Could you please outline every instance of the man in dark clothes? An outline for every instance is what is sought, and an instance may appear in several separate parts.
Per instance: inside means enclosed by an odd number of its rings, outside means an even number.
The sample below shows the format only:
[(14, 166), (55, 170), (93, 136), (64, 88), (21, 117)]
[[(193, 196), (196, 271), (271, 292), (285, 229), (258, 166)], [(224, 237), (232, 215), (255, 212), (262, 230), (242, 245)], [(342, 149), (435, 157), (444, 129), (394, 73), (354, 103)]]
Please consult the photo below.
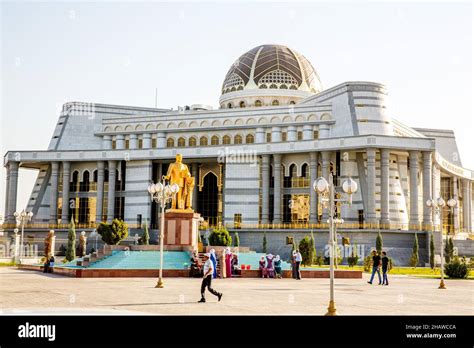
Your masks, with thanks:
[(204, 275), (201, 287), (201, 298), (198, 302), (202, 303), (206, 302), (205, 297), (205, 292), (206, 288), (214, 295), (218, 297), (218, 301), (220, 301), (222, 297), (222, 294), (211, 288), (211, 283), (213, 275), (214, 269), (214, 268), (213, 264), (210, 259), (210, 254), (206, 253), (204, 256), (205, 264), (204, 262), (203, 271)]
[(382, 285), (388, 285), (388, 275), (387, 277), (389, 263), (389, 259), (385, 251), (382, 252), (382, 257), (381, 262), (382, 266), (383, 280)]
[(371, 285), (376, 272), (378, 275), (379, 281), (379, 285), (383, 284), (382, 283), (381, 275), (380, 273), (381, 261), (381, 257), (376, 253), (378, 252), (374, 250), (373, 252), (372, 250), (372, 274), (370, 279), (371, 280), (367, 282)]

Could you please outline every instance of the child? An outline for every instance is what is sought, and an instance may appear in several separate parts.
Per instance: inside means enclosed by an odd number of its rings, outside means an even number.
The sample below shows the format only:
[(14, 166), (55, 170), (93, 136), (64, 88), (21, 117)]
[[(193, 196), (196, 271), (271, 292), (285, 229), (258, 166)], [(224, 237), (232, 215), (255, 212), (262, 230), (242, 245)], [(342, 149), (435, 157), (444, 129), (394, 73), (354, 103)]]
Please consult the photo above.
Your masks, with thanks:
[(388, 287), (388, 279), (387, 275), (389, 266), (389, 259), (385, 251), (382, 251), (382, 266), (383, 280), (382, 285), (387, 285)]

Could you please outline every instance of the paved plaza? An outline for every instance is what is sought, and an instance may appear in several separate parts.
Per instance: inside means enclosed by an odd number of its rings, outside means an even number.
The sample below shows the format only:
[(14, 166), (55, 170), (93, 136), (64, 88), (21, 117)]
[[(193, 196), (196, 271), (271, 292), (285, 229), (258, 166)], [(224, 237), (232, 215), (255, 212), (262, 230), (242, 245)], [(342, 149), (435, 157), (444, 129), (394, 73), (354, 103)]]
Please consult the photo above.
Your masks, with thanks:
[[(329, 279), (304, 279), (300, 281), (289, 279), (217, 279), (212, 283), (215, 289), (224, 293), (222, 301), (218, 303), (215, 297), (207, 293), (208, 303), (198, 304), (201, 279), (185, 278), (173, 278), (165, 279), (165, 289), (154, 289), (156, 280), (152, 278), (72, 278), (32, 271), (18, 270), (12, 267), (0, 267), (0, 306), (2, 314), (126, 314), (229, 315), (320, 315), (326, 312), (329, 289)], [(447, 280), (447, 290), (436, 289), (440, 280), (418, 278), (407, 276), (391, 276), (391, 283), (389, 287), (367, 284), (368, 275), (364, 274), (362, 279), (337, 279), (335, 287), (337, 308), (340, 315), (474, 315), (474, 282), (470, 280)]]

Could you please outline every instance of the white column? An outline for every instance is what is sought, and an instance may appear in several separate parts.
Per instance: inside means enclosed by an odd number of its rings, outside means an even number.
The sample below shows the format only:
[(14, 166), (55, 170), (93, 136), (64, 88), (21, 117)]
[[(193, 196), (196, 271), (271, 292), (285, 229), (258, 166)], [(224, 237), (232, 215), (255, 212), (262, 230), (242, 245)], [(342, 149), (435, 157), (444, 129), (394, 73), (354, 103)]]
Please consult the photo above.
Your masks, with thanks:
[(108, 135), (104, 135), (103, 138), (102, 148), (105, 150), (113, 149), (112, 148), (112, 136)]
[(376, 149), (369, 148), (366, 150), (367, 158), (367, 211), (366, 215), (367, 217), (368, 223), (375, 224), (376, 222), (376, 215), (375, 206), (376, 208), (375, 199), (375, 191), (376, 169)]
[(57, 217), (57, 211), (58, 189), (59, 167), (59, 162), (51, 162), (51, 174), (50, 185), (51, 183), (50, 190), (50, 223), (53, 224), (57, 224), (58, 221)]
[(17, 203), (17, 196), (18, 178), (19, 162), (9, 162), (8, 167), (9, 165), (9, 177), (8, 200), (8, 206), (7, 204), (8, 209), (7, 216), (6, 220), (11, 223), (15, 222), (14, 212), (15, 214)]
[(470, 215), (469, 196), (469, 179), (462, 179), (463, 199), (463, 225), (462, 227), (465, 232), (469, 231), (470, 229), (469, 223), (470, 219), (469, 220)]
[(116, 137), (116, 149), (125, 149), (125, 138), (123, 134), (118, 134)]
[(255, 142), (258, 143), (264, 143), (266, 142), (265, 135), (265, 129), (263, 127), (260, 127), (256, 128), (256, 135)]
[(161, 132), (157, 133), (157, 148), (166, 148), (166, 134), (164, 132)]
[(453, 188), (453, 197), (458, 203), (458, 204), (454, 207), (453, 212), (454, 218), (453, 216), (454, 222), (454, 233), (458, 233), (460, 229), (459, 219), (459, 193), (458, 180), (457, 176), (452, 178)]
[(272, 127), (272, 137), (271, 141), (274, 142), (281, 142), (281, 127)]
[(426, 205), (427, 200), (431, 199), (432, 191), (432, 155), (431, 151), (425, 151), (422, 153), (423, 159), (423, 217), (423, 221), (424, 229), (428, 231), (432, 229), (433, 224), (432, 217), (432, 209)]
[(418, 230), (420, 225), (419, 215), (418, 188), (418, 179), (419, 157), (419, 151), (409, 151), (409, 161), (410, 169), (409, 173), (410, 179), (410, 212), (409, 219), (410, 229), (414, 229)]
[(318, 215), (317, 214), (318, 210), (317, 193), (313, 188), (313, 184), (317, 179), (317, 173), (318, 153), (316, 152), (310, 152), (310, 183), (309, 187), (310, 193), (310, 217), (309, 222), (315, 224), (317, 223), (317, 219)]
[(62, 188), (62, 208), (61, 223), (64, 224), (68, 224), (69, 202), (69, 195), (70, 173), (70, 162), (62, 162), (63, 171)]
[(262, 194), (262, 213), (261, 224), (269, 224), (269, 202), (270, 194), (269, 196), (270, 188), (270, 155), (262, 155), (262, 188), (261, 186)]
[(9, 221), (9, 199), (10, 179), (10, 169), (9, 165), (7, 165), (5, 166), (6, 170), (6, 178), (5, 195), (5, 199), (4, 214), (5, 222), (8, 223)]
[(115, 200), (115, 195), (116, 173), (116, 169), (117, 165), (116, 161), (108, 161), (108, 172), (109, 176), (108, 181), (108, 194), (107, 217), (107, 222), (112, 222), (113, 218), (114, 218)]
[(137, 149), (138, 147), (138, 138), (137, 134), (130, 134), (129, 137), (129, 148), (132, 149)]
[(288, 126), (287, 131), (287, 141), (296, 141), (297, 139), (297, 130), (295, 126)]
[(103, 221), (103, 208), (104, 186), (105, 165), (104, 161), (98, 161), (97, 164), (97, 190), (96, 213), (96, 223), (99, 223)]
[(145, 133), (142, 135), (143, 143), (143, 147), (144, 149), (148, 149), (151, 148), (151, 134), (149, 133)]
[(312, 140), (314, 138), (313, 135), (313, 126), (311, 125), (304, 125), (303, 128), (303, 140)]
[(274, 186), (274, 209), (273, 224), (277, 224), (281, 223), (281, 175), (282, 177), (281, 168), (281, 154), (273, 154)]
[(389, 183), (390, 161), (390, 149), (381, 149), (381, 210), (381, 223), (388, 225), (384, 228), (389, 228), (388, 224), (390, 224), (390, 211), (389, 213), (390, 205), (390, 193)]

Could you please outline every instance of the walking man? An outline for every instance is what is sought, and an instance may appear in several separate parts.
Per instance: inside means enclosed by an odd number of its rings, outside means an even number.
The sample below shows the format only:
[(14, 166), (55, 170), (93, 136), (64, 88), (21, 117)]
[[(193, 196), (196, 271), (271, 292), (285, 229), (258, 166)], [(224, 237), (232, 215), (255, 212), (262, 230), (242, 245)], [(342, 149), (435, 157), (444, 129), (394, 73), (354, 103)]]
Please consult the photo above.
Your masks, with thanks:
[(201, 288), (201, 299), (197, 302), (202, 303), (206, 302), (205, 297), (205, 292), (206, 288), (214, 295), (218, 297), (218, 301), (220, 301), (222, 297), (222, 293), (217, 292), (216, 290), (212, 289), (211, 284), (214, 270), (214, 266), (211, 260), (210, 259), (210, 255), (211, 254), (207, 253), (204, 256), (204, 260), (205, 262), (203, 268), (203, 278)]
[(296, 278), (297, 280), (301, 280), (301, 276), (300, 267), (302, 260), (302, 256), (298, 249), (297, 251), (296, 249), (295, 259), (296, 269)]
[(388, 285), (388, 276), (387, 276), (389, 265), (389, 259), (385, 251), (382, 252), (382, 257), (381, 262), (382, 268), (383, 280), (382, 284), (384, 285)]
[(377, 253), (377, 251), (373, 250), (372, 253), (372, 272), (371, 276), (370, 281), (367, 282), (371, 285), (376, 272), (378, 274), (379, 284), (380, 285), (382, 284), (381, 273), (380, 275), (381, 258)]

